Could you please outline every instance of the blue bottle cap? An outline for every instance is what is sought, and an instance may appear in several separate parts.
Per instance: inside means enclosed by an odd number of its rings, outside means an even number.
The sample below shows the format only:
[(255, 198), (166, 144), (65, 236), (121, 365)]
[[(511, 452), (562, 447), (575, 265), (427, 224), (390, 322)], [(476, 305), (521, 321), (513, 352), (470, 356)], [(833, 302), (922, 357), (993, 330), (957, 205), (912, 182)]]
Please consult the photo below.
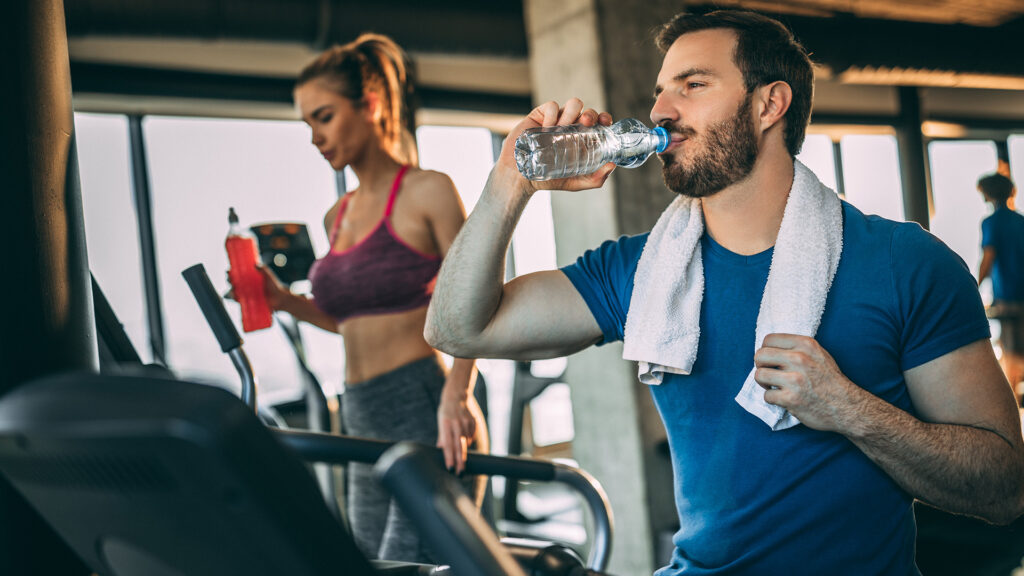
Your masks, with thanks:
[(656, 149), (656, 153), (662, 153), (669, 146), (671, 139), (667, 130), (661, 126), (657, 126), (651, 131), (658, 136), (658, 145)]

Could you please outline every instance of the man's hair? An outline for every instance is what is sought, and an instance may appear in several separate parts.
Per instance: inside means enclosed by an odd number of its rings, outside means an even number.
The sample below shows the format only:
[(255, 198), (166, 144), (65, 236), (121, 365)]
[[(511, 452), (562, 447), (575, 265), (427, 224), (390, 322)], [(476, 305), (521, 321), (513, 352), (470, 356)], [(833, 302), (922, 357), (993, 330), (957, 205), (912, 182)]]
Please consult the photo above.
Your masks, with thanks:
[(784, 141), (790, 154), (795, 157), (801, 149), (810, 117), (813, 93), (813, 67), (807, 52), (788, 29), (778, 21), (758, 13), (741, 10), (720, 10), (700, 15), (680, 12), (657, 30), (656, 45), (665, 54), (679, 37), (690, 32), (712, 29), (730, 29), (736, 32), (737, 42), (733, 60), (742, 73), (748, 94), (758, 87), (777, 81), (784, 81), (792, 88), (792, 101), (785, 115)]
[(1014, 187), (1013, 182), (1007, 177), (998, 173), (995, 173), (983, 176), (977, 181), (977, 187), (985, 196), (994, 201), (1000, 203), (1004, 203), (1011, 197)]

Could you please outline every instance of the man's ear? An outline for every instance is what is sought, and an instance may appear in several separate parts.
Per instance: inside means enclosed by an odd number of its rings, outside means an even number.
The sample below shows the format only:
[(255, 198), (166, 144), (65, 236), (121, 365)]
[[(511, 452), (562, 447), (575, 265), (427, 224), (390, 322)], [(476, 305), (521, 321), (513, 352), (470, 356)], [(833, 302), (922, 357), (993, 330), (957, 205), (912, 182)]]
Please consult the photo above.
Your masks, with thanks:
[(777, 81), (758, 88), (758, 95), (760, 106), (759, 118), (761, 130), (766, 131), (783, 119), (792, 101), (792, 90), (789, 84), (783, 81)]

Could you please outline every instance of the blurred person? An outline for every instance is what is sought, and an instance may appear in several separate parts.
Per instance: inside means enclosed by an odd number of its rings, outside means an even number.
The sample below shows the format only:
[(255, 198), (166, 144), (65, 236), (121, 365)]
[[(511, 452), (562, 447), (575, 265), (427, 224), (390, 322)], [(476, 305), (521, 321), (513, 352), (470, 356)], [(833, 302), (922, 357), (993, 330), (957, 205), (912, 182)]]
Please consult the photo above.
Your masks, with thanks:
[(1015, 186), (1009, 178), (998, 172), (980, 177), (977, 183), (978, 190), (993, 209), (993, 213), (985, 218), (981, 224), (983, 254), (978, 273), (978, 284), (990, 277), (993, 296), (992, 309), (1000, 320), (1000, 333), (999, 340), (1002, 351), (1000, 362), (1009, 382), (1015, 389), (1019, 403), (1022, 394), (1021, 383), (1024, 378), (1024, 314), (1024, 216), (1013, 210), (1010, 205), (1015, 195)]
[(578, 99), (540, 104), (510, 132), (480, 199), (446, 257), (428, 314), (427, 340), (453, 355), (531, 359), (564, 356), (594, 345), (623, 340), (623, 359), (638, 362), (640, 381), (647, 383), (664, 422), (671, 450), (680, 525), (671, 562), (658, 575), (872, 574), (915, 575), (915, 497), (950, 511), (1008, 524), (1024, 510), (1024, 442), (1011, 391), (994, 355), (982, 302), (971, 272), (951, 250), (919, 226), (865, 215), (826, 188), (795, 158), (801, 148), (812, 105), (813, 71), (806, 52), (781, 23), (753, 12), (724, 10), (701, 15), (678, 14), (661, 28), (657, 43), (663, 54), (650, 119), (671, 132), (671, 144), (661, 155), (666, 185), (678, 195), (649, 233), (610, 240), (560, 270), (542, 271), (503, 282), (503, 260), (515, 224), (535, 190), (543, 188), (576, 191), (600, 187), (615, 167), (609, 163), (591, 175), (545, 182), (529, 182), (515, 169), (514, 142), (524, 129), (540, 126), (612, 124), (612, 115), (589, 109)]
[[(391, 441), (410, 440), (442, 447), (447, 467), (461, 475), (468, 449), (487, 452), (489, 440), (482, 412), (473, 395), (476, 373), (474, 360), (456, 357), (449, 372), (436, 351), (423, 339), (424, 321), (438, 269), (466, 216), (453, 182), (443, 173), (418, 169), (415, 142), (408, 126), (407, 94), (412, 85), (407, 55), (390, 37), (365, 33), (349, 44), (328, 49), (301, 71), (294, 88), (295, 105), (312, 132), (312, 143), (336, 172), (351, 166), (360, 184), (331, 207), (323, 218), (331, 249), (309, 270), (312, 298), (290, 292), (265, 268), (261, 268), (270, 307), (342, 336), (345, 356), (345, 390), (342, 400), (343, 432), (349, 435)], [(371, 558), (432, 563), (414, 528), (373, 475), (371, 465), (350, 463), (347, 513), (352, 533), (361, 549)], [(466, 478), (465, 486), (480, 506), (484, 487), (484, 478)]]

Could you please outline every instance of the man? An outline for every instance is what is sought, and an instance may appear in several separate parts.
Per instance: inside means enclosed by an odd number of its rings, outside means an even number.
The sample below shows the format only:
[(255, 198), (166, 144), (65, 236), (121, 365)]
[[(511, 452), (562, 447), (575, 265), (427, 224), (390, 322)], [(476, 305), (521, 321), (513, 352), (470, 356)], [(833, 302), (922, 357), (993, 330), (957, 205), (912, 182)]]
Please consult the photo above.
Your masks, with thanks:
[[(981, 223), (983, 256), (979, 267), (978, 284), (992, 276), (993, 308), (1000, 310), (1002, 356), (1000, 360), (1010, 384), (1016, 388), (1024, 378), (1024, 319), (1020, 316), (1024, 305), (1024, 216), (1009, 207), (1009, 202), (1015, 191), (1013, 182), (1003, 174), (993, 173), (980, 178), (976, 186), (987, 202), (993, 206), (994, 212)], [(1019, 399), (1021, 392), (1018, 387), (1017, 392)]]
[[(661, 156), (667, 185), (698, 209), (704, 228), (692, 260), (702, 257), (703, 302), (691, 313), (700, 317), (696, 360), (689, 368), (665, 371), (651, 390), (667, 430), (672, 453), (680, 526), (672, 563), (657, 574), (915, 574), (913, 498), (1006, 524), (1020, 514), (1024, 505), (1024, 443), (1010, 390), (995, 360), (982, 307), (973, 279), (959, 258), (918, 226), (869, 217), (839, 201), (842, 249), (817, 331), (805, 336), (771, 332), (754, 345), (759, 312), (789, 196), (799, 166), (794, 164), (810, 114), (812, 67), (804, 51), (779, 22), (748, 12), (721, 11), (701, 16), (679, 15), (664, 26), (657, 41), (664, 54), (650, 119), (670, 131), (673, 142)], [(627, 318), (648, 294), (633, 295), (634, 282), (648, 234), (610, 241), (561, 270), (539, 272), (502, 284), (503, 258), (515, 222), (535, 189), (581, 190), (600, 186), (615, 166), (606, 165), (593, 175), (544, 183), (528, 182), (516, 171), (511, 145), (523, 129), (541, 125), (612, 122), (573, 98), (561, 109), (552, 101), (537, 108), (510, 133), (481, 198), (447, 256), (428, 315), (427, 338), (432, 345), (458, 357), (543, 358), (569, 354), (595, 344), (631, 337)], [(762, 405), (784, 410), (801, 423), (777, 431), (733, 400), (751, 373)], [(666, 329), (695, 318), (665, 310)], [(662, 253), (652, 270), (672, 269), (677, 255)]]

